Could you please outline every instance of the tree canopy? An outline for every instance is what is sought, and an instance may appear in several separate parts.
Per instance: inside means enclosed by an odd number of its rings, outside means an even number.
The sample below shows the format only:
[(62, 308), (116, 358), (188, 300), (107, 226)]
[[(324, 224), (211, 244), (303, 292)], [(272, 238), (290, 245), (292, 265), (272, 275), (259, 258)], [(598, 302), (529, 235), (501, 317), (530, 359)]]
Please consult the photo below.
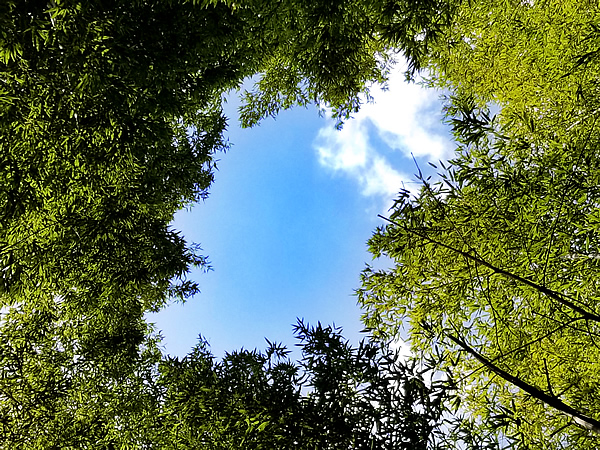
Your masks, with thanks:
[(162, 393), (155, 442), (160, 442), (160, 448), (263, 449), (286, 448), (311, 449), (425, 449), (438, 442), (443, 434), (445, 402), (454, 392), (442, 383), (429, 381), (425, 370), (420, 370), (413, 364), (404, 362), (400, 352), (378, 342), (363, 340), (356, 348), (343, 338), (339, 329), (318, 324), (315, 328), (298, 321), (296, 333), (303, 356), (299, 363), (291, 363), (284, 347), (271, 343), (265, 352), (243, 350), (230, 353), (217, 363), (203, 339), (184, 359), (168, 358), (161, 362), (158, 381)]
[[(48, 2), (7, 0), (0, 5), (0, 421), (3, 448), (150, 448), (158, 446), (271, 448), (302, 445), (308, 448), (433, 448), (495, 448), (504, 444), (525, 448), (597, 448), (599, 431), (597, 270), (598, 262), (598, 40), (600, 21), (597, 5), (589, 1), (390, 0), (312, 1), (214, 0), (52, 0)], [(391, 257), (395, 266), (380, 272), (367, 268), (359, 295), (368, 327), (379, 336), (397, 336), (403, 324), (422, 366), (404, 364), (385, 347), (368, 343), (352, 349), (333, 328), (297, 326), (305, 354), (301, 367), (286, 360), (284, 349), (272, 345), (265, 353), (238, 351), (217, 364), (203, 342), (184, 359), (162, 358), (144, 314), (197, 292), (199, 286), (186, 276), (192, 266), (208, 267), (208, 260), (169, 225), (176, 210), (206, 196), (213, 179), (216, 153), (227, 147), (222, 135), (228, 123), (221, 110), (223, 95), (254, 76), (256, 86), (243, 94), (242, 125), (250, 126), (293, 105), (329, 106), (340, 123), (359, 109), (373, 83), (382, 83), (398, 52), (409, 60), (408, 78), (420, 69), (430, 85), (448, 89), (447, 113), (458, 145), (456, 158), (440, 167), (440, 183), (422, 177), (423, 187), (416, 196), (402, 191), (387, 222), (370, 240), (373, 254)], [(418, 370), (435, 366), (446, 374), (428, 386)], [(444, 414), (456, 414), (459, 421), (439, 427)], [(456, 386), (459, 396), (446, 396)]]
[(156, 397), (146, 389), (148, 372), (159, 357), (144, 313), (163, 307), (170, 298), (185, 298), (197, 291), (197, 284), (185, 277), (192, 265), (207, 267), (207, 260), (169, 225), (176, 210), (207, 195), (213, 176), (215, 153), (227, 147), (222, 137), (227, 122), (221, 111), (222, 96), (252, 75), (259, 79), (242, 113), (243, 121), (247, 126), (284, 108), (311, 103), (331, 106), (341, 120), (356, 110), (370, 83), (383, 82), (389, 61), (385, 42), (377, 38), (376, 24), (379, 10), (368, 2), (292, 1), (185, 1), (53, 0), (46, 2), (7, 0), (0, 5), (0, 321), (2, 378), (0, 382), (0, 419), (6, 448), (114, 448), (120, 440), (115, 435), (135, 436), (135, 428), (126, 428), (127, 417), (145, 417)]
[[(550, 442), (549, 436), (569, 423), (562, 410), (553, 412), (530, 392), (515, 393), (515, 382), (497, 375), (493, 365), (587, 415), (594, 414), (597, 399), (596, 362), (598, 316), (594, 273), (597, 269), (596, 217), (598, 213), (597, 180), (588, 174), (596, 171), (596, 159), (587, 158), (577, 166), (561, 170), (560, 166), (549, 173), (547, 164), (527, 164), (489, 154), (472, 155), (465, 152), (444, 175), (444, 184), (432, 185), (428, 183), (414, 200), (407, 194), (400, 197), (391, 215), (391, 223), (372, 238), (371, 245), (376, 255), (384, 253), (395, 260), (395, 269), (388, 271), (366, 271), (361, 301), (365, 307), (369, 326), (396, 336), (402, 317), (409, 333), (414, 351), (429, 354), (442, 347), (444, 355), (442, 366), (453, 371), (463, 384), (467, 402), (488, 424), (497, 415), (507, 415), (510, 432), (525, 433), (524, 442)], [(580, 448), (591, 448), (586, 431), (571, 428), (573, 444)], [(555, 434), (557, 445), (565, 441), (565, 433)]]
[(455, 9), (454, 25), (446, 30), (424, 65), (430, 70), (430, 85), (448, 88), (447, 116), (458, 145), (456, 156), (447, 164), (441, 163), (437, 182), (421, 175), (422, 187), (418, 193), (401, 192), (385, 226), (379, 229), (370, 241), (374, 256), (387, 255), (395, 261), (392, 270), (377, 271), (367, 268), (359, 294), (367, 325), (383, 335), (397, 335), (404, 327), (416, 352), (425, 356), (440, 352), (439, 363), (461, 387), (464, 408), (480, 428), (494, 430), (516, 448), (596, 448), (598, 444), (598, 314), (597, 284), (598, 250), (598, 111), (595, 93), (599, 75), (595, 60), (598, 8), (585, 2), (473, 2), (463, 3)]

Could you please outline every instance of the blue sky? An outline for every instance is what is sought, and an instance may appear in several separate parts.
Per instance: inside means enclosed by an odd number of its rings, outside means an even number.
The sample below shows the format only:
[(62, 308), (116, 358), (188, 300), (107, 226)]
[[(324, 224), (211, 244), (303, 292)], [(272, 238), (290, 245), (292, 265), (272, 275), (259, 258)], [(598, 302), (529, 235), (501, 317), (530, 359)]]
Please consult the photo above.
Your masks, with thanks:
[(442, 123), (440, 93), (404, 82), (401, 66), (390, 78), (389, 91), (373, 90), (375, 104), (368, 104), (340, 130), (336, 130), (332, 119), (319, 116), (317, 108), (285, 110), (275, 120), (269, 119), (252, 129), (240, 129), (237, 119), (237, 99), (231, 99), (226, 108), (229, 124), (227, 135), (232, 149), (219, 156), (218, 170), (207, 200), (177, 214), (173, 226), (182, 232), (188, 241), (199, 243), (215, 269), (207, 273), (194, 272), (190, 275), (199, 282), (202, 292), (184, 304), (173, 304), (148, 318), (162, 334), (164, 350), (171, 355), (184, 356), (196, 342), (200, 333), (208, 340), (216, 357), (240, 348), (266, 348), (265, 338), (294, 347), (292, 327), (298, 317), (314, 324), (318, 321), (343, 327), (345, 336), (357, 343), (362, 326), (353, 291), (360, 286), (360, 271), (372, 260), (365, 243), (381, 221), (376, 215), (387, 211), (400, 187), (415, 189), (413, 153), (422, 169), (431, 161), (445, 160), (453, 149), (447, 128)]

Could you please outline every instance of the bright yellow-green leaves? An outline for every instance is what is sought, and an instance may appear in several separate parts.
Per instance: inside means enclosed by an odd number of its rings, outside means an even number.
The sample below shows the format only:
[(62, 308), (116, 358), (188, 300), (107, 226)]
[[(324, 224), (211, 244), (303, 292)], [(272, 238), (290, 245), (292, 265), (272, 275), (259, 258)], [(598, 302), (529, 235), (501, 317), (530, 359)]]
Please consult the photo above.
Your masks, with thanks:
[[(464, 408), (478, 418), (481, 428), (507, 434), (517, 447), (597, 448), (598, 438), (576, 424), (566, 404), (591, 422), (597, 424), (600, 397), (598, 373), (600, 315), (597, 279), (600, 271), (598, 228), (600, 172), (597, 135), (599, 118), (597, 87), (600, 73), (596, 58), (600, 10), (593, 3), (568, 1), (498, 2), (481, 0), (461, 3), (455, 11), (454, 23), (437, 42), (426, 63), (433, 84), (451, 89), (448, 114), (454, 129), (459, 151), (448, 168), (442, 167), (440, 185), (424, 181), (422, 191), (414, 198), (403, 194), (391, 214), (392, 223), (377, 232), (371, 241), (373, 253), (389, 255), (396, 263), (389, 271), (365, 271), (360, 298), (368, 325), (382, 333), (397, 334), (402, 324), (410, 335), (414, 351), (423, 356), (440, 354), (439, 362), (461, 386)], [(509, 377), (501, 377), (495, 367), (550, 396), (544, 400), (516, 387)], [(498, 110), (496, 117), (488, 110)]]
[[(562, 140), (581, 134), (580, 121), (589, 121), (591, 112), (597, 110), (598, 59), (597, 52), (600, 47), (597, 28), (600, 21), (600, 12), (595, 2), (568, 0), (524, 1), (481, 1), (463, 2), (461, 7), (457, 8), (452, 27), (448, 30), (429, 60), (435, 84), (447, 87), (459, 94), (475, 96), (481, 103), (494, 102), (502, 108), (501, 121), (509, 124), (512, 132), (526, 135), (528, 139), (539, 137), (537, 128)], [(520, 122), (521, 129), (517, 131), (514, 124)]]
[[(485, 168), (471, 155), (466, 153), (454, 161), (445, 185), (426, 185), (416, 199), (402, 198), (391, 215), (393, 223), (376, 234), (371, 242), (374, 251), (391, 257), (397, 264), (387, 272), (365, 272), (360, 299), (366, 311), (367, 326), (395, 336), (402, 321), (408, 330), (413, 351), (425, 356), (443, 350), (442, 367), (453, 372), (464, 392), (466, 408), (487, 420), (501, 408), (509, 408), (515, 417), (503, 431), (514, 436), (524, 434), (524, 442), (539, 443), (565, 424), (564, 414), (546, 405), (545, 422), (538, 431), (521, 424), (538, 421), (528, 411), (539, 407), (540, 400), (514, 392), (514, 386), (464, 351), (453, 339), (459, 339), (504, 370), (586, 414), (595, 417), (598, 390), (588, 388), (598, 383), (596, 362), (600, 356), (596, 342), (600, 327), (597, 287), (600, 266), (596, 257), (599, 248), (597, 234), (586, 231), (598, 211), (598, 165), (589, 155), (577, 166), (560, 167), (501, 159)], [(593, 448), (598, 442), (573, 426), (565, 433), (557, 432), (555, 445), (567, 439), (579, 448)], [(465, 180), (463, 186), (450, 178)]]

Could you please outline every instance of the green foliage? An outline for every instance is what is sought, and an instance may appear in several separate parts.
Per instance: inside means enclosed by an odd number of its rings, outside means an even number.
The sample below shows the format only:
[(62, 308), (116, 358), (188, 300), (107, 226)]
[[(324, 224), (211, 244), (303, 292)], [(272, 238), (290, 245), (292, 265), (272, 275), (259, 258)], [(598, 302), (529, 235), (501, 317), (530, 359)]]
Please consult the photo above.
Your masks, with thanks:
[[(370, 3), (361, 0), (345, 1), (329, 1), (323, 0), (299, 3), (293, 0), (287, 0), (271, 5), (262, 24), (277, 41), (277, 45), (265, 49), (259, 78), (253, 91), (245, 93), (245, 104), (240, 111), (243, 126), (252, 126), (266, 116), (274, 116), (281, 110), (296, 105), (318, 104), (322, 106), (331, 105), (337, 118), (342, 119), (357, 111), (361, 102), (359, 94), (366, 92), (371, 83), (384, 81), (387, 57), (384, 44), (378, 41), (374, 32), (374, 8)], [(249, 2), (251, 10), (266, 10), (261, 2)]]
[[(599, 196), (598, 143), (598, 8), (592, 1), (380, 0), (123, 1), (113, 0), (29, 2), (8, 0), (0, 4), (0, 308), (0, 424), (4, 448), (322, 448), (498, 448), (502, 443), (525, 448), (597, 448), (597, 438), (572, 423), (596, 425), (600, 406), (597, 371), (600, 312), (597, 308)], [(202, 342), (184, 360), (164, 359), (157, 374), (157, 346), (143, 314), (195, 293), (199, 287), (185, 276), (193, 265), (208, 268), (208, 260), (168, 225), (178, 209), (208, 195), (216, 152), (225, 149), (221, 96), (255, 76), (255, 89), (246, 93), (241, 122), (247, 127), (294, 105), (330, 107), (340, 123), (360, 108), (372, 83), (383, 83), (397, 51), (409, 58), (408, 76), (426, 68), (432, 85), (449, 88), (448, 112), (460, 149), (437, 185), (423, 179), (424, 187), (414, 200), (402, 192), (386, 228), (379, 229), (371, 241), (372, 252), (392, 257), (396, 264), (390, 271), (366, 270), (360, 295), (368, 325), (381, 335), (396, 335), (403, 320), (427, 370), (439, 368), (446, 377), (428, 385), (419, 366), (402, 363), (393, 352), (370, 341), (352, 349), (335, 328), (297, 326), (305, 357), (299, 366), (288, 361), (284, 349), (272, 345), (266, 353), (238, 351), (217, 363)], [(459, 397), (447, 394), (457, 384)]]
[(383, 0), (376, 3), (377, 17), (375, 21), (377, 31), (380, 38), (395, 51), (401, 51), (408, 62), (408, 78), (412, 77), (414, 73), (424, 68), (434, 50), (445, 42), (448, 31), (456, 21), (456, 15), (462, 2), (458, 0)]
[(391, 213), (388, 226), (378, 229), (370, 242), (374, 256), (386, 255), (394, 261), (393, 269), (378, 271), (366, 269), (359, 295), (367, 325), (382, 335), (397, 335), (402, 325), (410, 335), (412, 348), (424, 357), (439, 355), (440, 366), (458, 383), (467, 425), (496, 433), (513, 448), (598, 448), (598, 437), (585, 428), (599, 430), (598, 351), (598, 234), (597, 223), (600, 187), (598, 160), (598, 42), (599, 10), (593, 1), (518, 1), (496, 2), (479, 0), (447, 4), (448, 21), (442, 22), (435, 37), (419, 58), (432, 86), (448, 89), (447, 112), (459, 149), (447, 168), (443, 163), (438, 184), (422, 177), (423, 189), (414, 197), (402, 191)]
[(595, 2), (570, 0), (516, 1), (497, 2), (478, 0), (465, 2), (453, 9), (452, 26), (443, 28), (443, 38), (437, 39), (423, 65), (429, 72), (432, 84), (449, 89), (454, 95), (474, 97), (479, 105), (492, 104), (501, 109), (498, 119), (514, 137), (535, 141), (535, 145), (543, 145), (548, 135), (564, 143), (585, 132), (588, 125), (586, 121), (598, 112), (598, 60), (600, 12)]
[(124, 316), (118, 324), (99, 322), (101, 317), (82, 318), (78, 321), (71, 319), (57, 306), (51, 309), (29, 311), (14, 307), (2, 315), (0, 362), (2, 368), (0, 414), (0, 449), (41, 449), (54, 448), (69, 449), (92, 448), (104, 449), (121, 448), (142, 448), (138, 444), (145, 439), (141, 428), (156, 407), (156, 394), (149, 390), (151, 369), (160, 356), (153, 341), (145, 337), (150, 331), (135, 312), (120, 311)]
[[(493, 118), (466, 105), (454, 121), (458, 139), (465, 143), (454, 160), (440, 173), (441, 181), (435, 184), (423, 179), (423, 187), (415, 199), (402, 192), (393, 209), (389, 226), (379, 229), (371, 240), (371, 251), (377, 256), (384, 254), (396, 261), (393, 269), (385, 271), (365, 270), (360, 298), (368, 325), (382, 333), (397, 334), (400, 321), (407, 325), (413, 349), (427, 356), (439, 348), (444, 356), (443, 367), (459, 378), (465, 407), (489, 427), (495, 427), (526, 447), (540, 445), (560, 447), (566, 442), (577, 448), (596, 448), (599, 439), (576, 427), (557, 406), (559, 401), (596, 420), (600, 394), (597, 387), (598, 336), (600, 320), (597, 291), (599, 243), (597, 230), (600, 199), (600, 184), (596, 136), (585, 135), (558, 150), (558, 141), (541, 148), (529, 141), (507, 138), (506, 127), (498, 126)], [(524, 391), (515, 391), (515, 383), (493, 370), (493, 365), (548, 395), (556, 405)], [(515, 158), (507, 155), (522, 155), (527, 147), (530, 156)]]
[[(0, 329), (2, 372), (0, 383), (0, 424), (3, 434), (2, 448), (106, 448), (150, 446), (136, 430), (152, 427), (158, 394), (152, 390), (156, 348), (143, 314), (162, 307), (172, 298), (184, 299), (198, 291), (198, 285), (185, 277), (192, 266), (208, 267), (208, 261), (169, 226), (176, 210), (206, 196), (213, 177), (215, 153), (226, 148), (222, 135), (227, 123), (221, 112), (222, 96), (252, 76), (259, 76), (256, 90), (248, 94), (242, 117), (246, 126), (293, 104), (331, 106), (341, 120), (357, 109), (370, 84), (383, 81), (390, 62), (385, 31), (395, 35), (396, 42), (418, 42), (414, 35), (427, 27), (424, 11), (438, 3), (423, 4), (416, 23), (403, 35), (396, 23), (412, 1), (397, 9), (396, 2), (338, 1), (180, 1), (58, 0), (46, 2), (8, 0), (0, 3)], [(238, 353), (219, 366), (219, 377), (245, 364), (258, 384), (241, 385), (242, 390), (264, 389), (273, 384), (293, 389), (292, 372), (262, 372), (265, 362), (259, 354)], [(259, 404), (257, 416), (229, 410), (231, 418), (223, 417), (230, 441), (238, 443), (243, 423), (259, 446), (261, 432), (270, 430)], [(186, 440), (200, 439), (193, 417), (187, 416), (178, 426), (187, 426)], [(204, 359), (201, 347), (195, 359)]]
[(419, 449), (444, 447), (429, 447), (446, 431), (440, 428), (446, 399), (452, 396), (451, 387), (438, 381), (430, 385), (413, 363), (404, 362), (400, 354), (379, 343), (364, 341), (354, 348), (342, 337), (339, 329), (321, 326), (311, 327), (299, 321), (295, 331), (304, 356), (299, 364), (289, 361), (286, 348), (270, 343), (265, 353), (243, 350), (228, 354), (220, 363), (215, 361), (205, 342), (201, 341), (185, 359), (167, 358), (161, 362), (159, 384), (163, 389), (159, 430), (154, 442), (161, 442), (161, 448), (254, 449)]
[(442, 31), (451, 23), (455, 5), (447, 0), (354, 0), (348, 1), (316, 0), (310, 1), (284, 0), (265, 8), (261, 1), (250, 1), (244, 5), (264, 20), (260, 24), (278, 44), (262, 49), (264, 56), (254, 90), (245, 93), (245, 103), (241, 110), (242, 126), (253, 126), (266, 116), (274, 116), (281, 110), (297, 105), (305, 106), (312, 103), (330, 108), (339, 125), (358, 111), (361, 104), (369, 99), (369, 87), (374, 83), (383, 83), (394, 62), (393, 54), (402, 53), (409, 60), (409, 74), (421, 68), (429, 50), (442, 35)]
[(167, 227), (176, 209), (203, 196), (212, 179), (212, 154), (223, 147), (221, 135), (225, 125), (214, 96), (237, 81), (243, 73), (224, 64), (220, 53), (200, 43), (207, 36), (222, 39), (223, 48), (233, 45), (235, 20), (227, 21), (227, 9), (207, 10), (190, 20), (191, 8), (132, 3), (128, 5), (66, 2), (48, 10), (43, 4), (37, 9), (23, 3), (16, 4), (1, 18), (4, 33), (13, 38), (11, 45), (19, 49), (19, 59), (7, 59), (0, 67), (1, 88), (15, 97), (0, 110), (0, 153), (2, 160), (2, 198), (3, 290), (10, 297), (3, 304), (11, 304), (16, 296), (41, 282), (58, 295), (68, 296), (75, 286), (79, 292), (91, 290), (97, 300), (129, 285), (146, 285), (144, 300), (148, 308), (162, 305), (171, 277), (183, 275), (191, 264), (203, 262), (186, 249), (184, 241)]
[[(161, 2), (66, 2), (4, 2), (0, 10), (0, 93), (0, 262), (2, 270), (0, 293), (3, 376), (0, 403), (5, 448), (112, 448), (131, 432), (123, 424), (126, 417), (143, 409), (144, 389), (136, 374), (145, 364), (144, 348), (149, 330), (143, 320), (144, 312), (162, 306), (172, 294), (184, 297), (197, 291), (196, 285), (183, 279), (190, 266), (207, 263), (169, 225), (176, 209), (205, 195), (212, 178), (212, 155), (224, 146), (221, 135), (226, 123), (219, 108), (219, 94), (240, 81), (245, 57), (225, 59), (221, 51), (238, 49), (236, 34), (244, 28), (225, 6), (195, 10), (191, 6)], [(206, 45), (206, 38), (221, 45)]]

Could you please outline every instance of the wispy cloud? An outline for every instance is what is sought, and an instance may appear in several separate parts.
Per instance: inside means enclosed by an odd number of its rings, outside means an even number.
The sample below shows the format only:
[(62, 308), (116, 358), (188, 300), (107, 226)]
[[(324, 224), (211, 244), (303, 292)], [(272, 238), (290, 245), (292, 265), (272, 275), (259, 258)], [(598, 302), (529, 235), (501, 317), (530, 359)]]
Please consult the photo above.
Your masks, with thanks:
[(443, 160), (449, 157), (452, 146), (447, 130), (441, 123), (441, 102), (439, 98), (439, 92), (405, 81), (402, 66), (390, 78), (387, 90), (373, 89), (374, 102), (363, 105), (359, 113), (345, 123), (343, 129), (335, 130), (333, 122), (319, 131), (314, 143), (320, 164), (327, 169), (336, 173), (342, 173), (354, 179), (360, 187), (362, 194), (366, 196), (377, 196), (389, 203), (397, 192), (403, 188), (416, 188), (413, 176), (407, 174), (406, 170), (414, 172), (413, 156), (422, 162)]

